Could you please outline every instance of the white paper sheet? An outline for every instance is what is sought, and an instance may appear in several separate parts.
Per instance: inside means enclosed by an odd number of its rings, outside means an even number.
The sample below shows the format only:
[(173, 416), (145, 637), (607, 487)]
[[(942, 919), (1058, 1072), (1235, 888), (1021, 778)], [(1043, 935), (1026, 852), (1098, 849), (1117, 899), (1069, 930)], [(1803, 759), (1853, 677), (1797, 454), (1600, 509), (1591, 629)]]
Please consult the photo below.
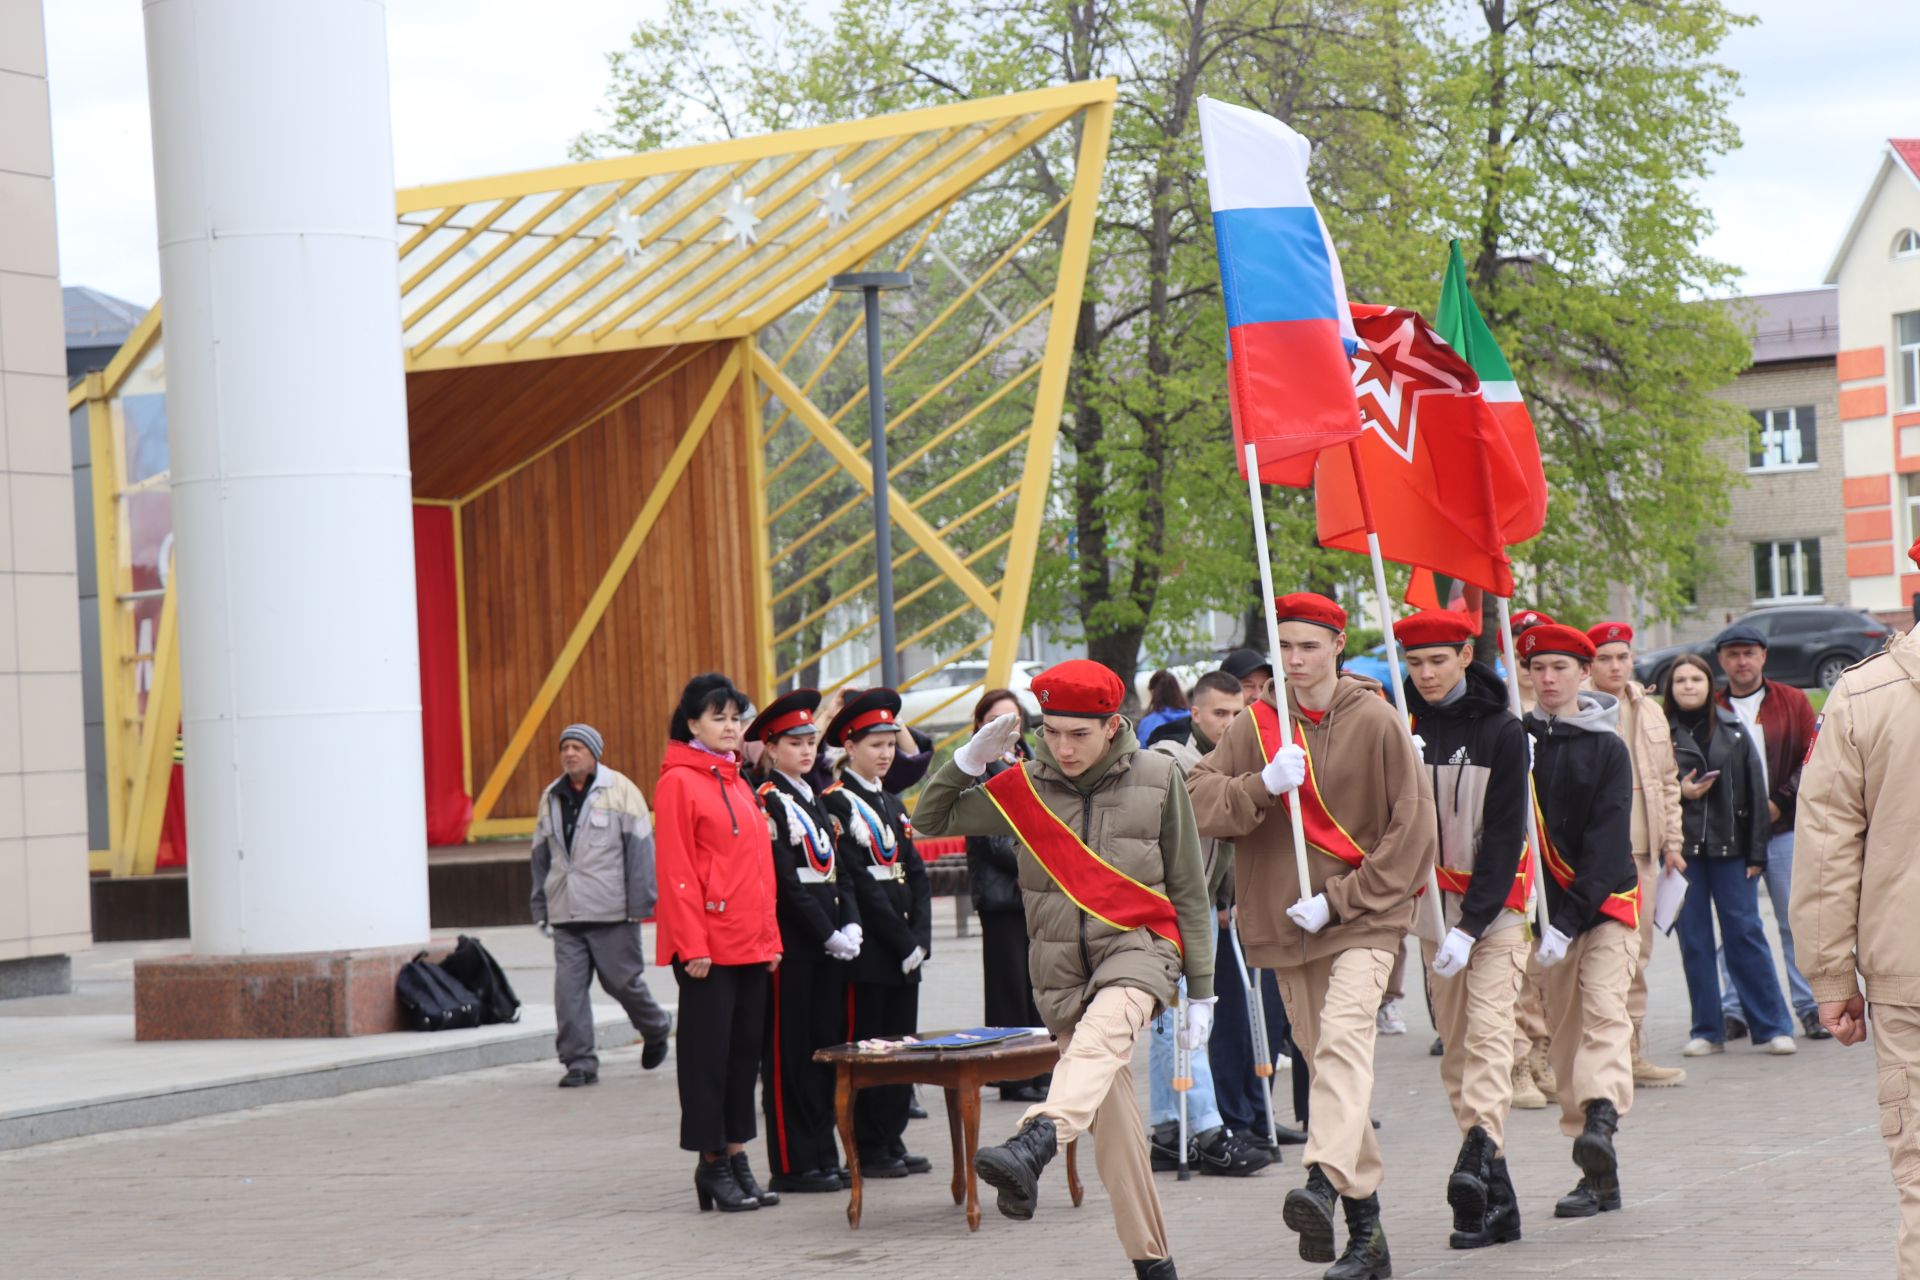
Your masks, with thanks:
[(1657, 878), (1654, 909), (1654, 922), (1656, 929), (1663, 933), (1671, 933), (1676, 922), (1688, 887), (1684, 874), (1666, 867)]

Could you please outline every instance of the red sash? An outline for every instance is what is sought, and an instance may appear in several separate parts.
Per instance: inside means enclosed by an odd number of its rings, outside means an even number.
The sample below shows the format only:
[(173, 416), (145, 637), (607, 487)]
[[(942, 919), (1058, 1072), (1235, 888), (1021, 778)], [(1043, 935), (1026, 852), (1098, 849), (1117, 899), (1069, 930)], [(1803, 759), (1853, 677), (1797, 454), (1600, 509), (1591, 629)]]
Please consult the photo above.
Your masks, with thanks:
[(1023, 763), (998, 773), (983, 788), (1046, 873), (1080, 909), (1119, 930), (1144, 928), (1183, 950), (1176, 911), (1167, 895), (1127, 876), (1084, 843), (1077, 833), (1041, 800)]
[[(1504, 904), (1505, 908), (1524, 914), (1528, 910), (1532, 886), (1532, 857), (1523, 851), (1520, 865)], [(1472, 879), (1472, 873), (1436, 864), (1434, 869), (1439, 886), (1443, 891), (1464, 896)]]
[[(1293, 794), (1300, 798), (1304, 833), (1310, 847), (1358, 868), (1366, 853), (1329, 811), (1318, 790), (1316, 768), (1308, 751), (1306, 775), (1301, 787)], [(1253, 704), (1252, 711), (1263, 759), (1269, 763), (1280, 746), (1280, 724), (1277, 709), (1262, 699)], [(1294, 740), (1303, 750), (1307, 750), (1304, 734), (1296, 734)], [(1282, 805), (1291, 803), (1291, 796), (1281, 796)]]
[[(1533, 800), (1543, 860), (1549, 873), (1563, 890), (1570, 888), (1575, 878), (1575, 872), (1559, 853), (1549, 833), (1545, 817), (1539, 805), (1536, 794)], [(1642, 902), (1638, 881), (1629, 892), (1610, 894), (1599, 906), (1600, 913), (1624, 924), (1629, 928), (1637, 930)]]

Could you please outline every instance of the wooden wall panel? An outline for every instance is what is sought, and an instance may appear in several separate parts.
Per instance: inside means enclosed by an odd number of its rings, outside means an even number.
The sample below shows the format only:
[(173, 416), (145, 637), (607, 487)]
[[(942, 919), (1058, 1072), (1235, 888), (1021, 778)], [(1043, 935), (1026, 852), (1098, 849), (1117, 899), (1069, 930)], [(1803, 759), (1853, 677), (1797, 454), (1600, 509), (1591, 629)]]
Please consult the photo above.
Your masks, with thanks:
[[(717, 344), (639, 397), (618, 407), (558, 448), (463, 507), (472, 744), (476, 787), (488, 776), (722, 365), (728, 350)], [(565, 724), (583, 720), (598, 727), (607, 744), (606, 763), (631, 777), (650, 798), (664, 749), (669, 711), (689, 676), (720, 669), (749, 689), (758, 677), (753, 627), (744, 384), (736, 381), (492, 816), (498, 820), (532, 815), (540, 789), (557, 774), (556, 738)]]

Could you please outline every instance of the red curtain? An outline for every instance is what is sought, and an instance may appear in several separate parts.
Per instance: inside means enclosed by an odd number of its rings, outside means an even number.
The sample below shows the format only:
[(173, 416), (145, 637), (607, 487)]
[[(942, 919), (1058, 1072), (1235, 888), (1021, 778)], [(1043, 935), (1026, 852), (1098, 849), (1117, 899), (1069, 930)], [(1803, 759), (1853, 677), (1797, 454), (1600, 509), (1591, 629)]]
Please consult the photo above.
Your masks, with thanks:
[(466, 839), (473, 807), (464, 785), (458, 637), (458, 605), (452, 508), (417, 505), (413, 507), (427, 838), (430, 845), (459, 844)]

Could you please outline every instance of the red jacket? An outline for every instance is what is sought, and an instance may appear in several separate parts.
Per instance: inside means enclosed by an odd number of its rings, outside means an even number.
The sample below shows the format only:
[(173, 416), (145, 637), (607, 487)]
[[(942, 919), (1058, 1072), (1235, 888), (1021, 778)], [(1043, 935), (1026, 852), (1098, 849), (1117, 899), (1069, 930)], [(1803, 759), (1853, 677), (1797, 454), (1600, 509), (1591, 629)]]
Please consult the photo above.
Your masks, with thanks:
[[(1817, 719), (1805, 694), (1798, 689), (1767, 678), (1757, 720), (1763, 736), (1769, 798), (1781, 813), (1771, 827), (1771, 834), (1791, 833), (1794, 829), (1801, 772), (1814, 737)], [(1719, 705), (1732, 710), (1729, 690), (1722, 686), (1717, 695)]]
[(737, 763), (678, 741), (669, 743), (654, 798), (656, 869), (659, 893), (656, 914), (656, 963), (666, 966), (677, 956), (683, 961), (707, 957), (718, 964), (768, 963), (782, 952), (775, 910), (776, 880), (768, 824), (751, 787), (741, 777)]

